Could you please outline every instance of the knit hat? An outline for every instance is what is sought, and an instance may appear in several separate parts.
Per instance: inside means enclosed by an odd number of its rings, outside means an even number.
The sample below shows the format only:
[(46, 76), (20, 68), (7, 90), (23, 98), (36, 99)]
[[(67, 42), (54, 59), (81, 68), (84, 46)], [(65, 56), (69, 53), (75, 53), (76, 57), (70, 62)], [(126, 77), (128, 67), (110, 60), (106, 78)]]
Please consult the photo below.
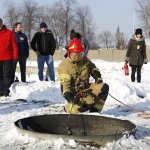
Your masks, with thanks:
[(71, 40), (75, 38), (76, 38), (76, 33), (74, 29), (72, 29), (70, 33), (70, 38)]
[(137, 28), (135, 31), (135, 35), (141, 34), (142, 36), (142, 29), (141, 28)]
[(75, 30), (73, 29), (72, 28), (71, 33), (75, 33)]
[(47, 28), (47, 24), (44, 22), (43, 21), (40, 25), (40, 28)]

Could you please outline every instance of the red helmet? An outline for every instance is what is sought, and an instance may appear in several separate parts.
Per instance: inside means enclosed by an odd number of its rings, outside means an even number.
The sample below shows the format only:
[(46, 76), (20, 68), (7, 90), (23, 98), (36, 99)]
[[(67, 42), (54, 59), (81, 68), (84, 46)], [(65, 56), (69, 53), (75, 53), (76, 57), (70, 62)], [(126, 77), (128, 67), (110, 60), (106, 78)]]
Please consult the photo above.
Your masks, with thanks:
[(68, 53), (74, 52), (77, 53), (84, 52), (85, 51), (83, 46), (80, 40), (76, 38), (73, 39), (73, 41), (72, 39), (68, 45)]

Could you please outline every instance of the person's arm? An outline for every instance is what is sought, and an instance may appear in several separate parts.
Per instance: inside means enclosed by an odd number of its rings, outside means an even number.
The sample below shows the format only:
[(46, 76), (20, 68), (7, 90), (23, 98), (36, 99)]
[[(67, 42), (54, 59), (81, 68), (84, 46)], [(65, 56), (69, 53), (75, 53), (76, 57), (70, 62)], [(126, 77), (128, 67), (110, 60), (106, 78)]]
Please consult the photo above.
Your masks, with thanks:
[(146, 45), (144, 40), (143, 48), (143, 52), (144, 64), (147, 64), (148, 62), (146, 52)]
[(51, 37), (51, 47), (52, 57), (54, 55), (56, 47), (56, 42), (52, 33), (50, 34), (52, 34)]
[(86, 38), (84, 38), (84, 43), (85, 51), (85, 55), (86, 57), (88, 53), (90, 48), (90, 45)]
[(25, 34), (25, 42), (26, 54), (26, 58), (30, 57), (29, 56), (29, 47), (28, 40)]
[(14, 33), (12, 31), (11, 38), (11, 46), (13, 50), (13, 59), (17, 61), (18, 59), (18, 47)]
[(127, 51), (125, 59), (126, 62), (128, 62), (130, 58), (130, 54), (132, 46), (131, 41), (131, 39), (128, 43), (127, 47)]
[(79, 98), (77, 96), (76, 98), (74, 94), (71, 90), (71, 77), (70, 76), (63, 68), (59, 67), (58, 70), (59, 75), (60, 79), (61, 91), (64, 98), (70, 103), (70, 102), (74, 103), (78, 103), (79, 102)]
[(90, 75), (94, 78), (96, 83), (103, 83), (103, 78), (102, 80), (101, 74), (99, 70), (94, 63), (93, 63), (89, 60), (90, 71)]
[(35, 52), (38, 51), (36, 47), (37, 39), (37, 33), (36, 33), (33, 38), (31, 42), (31, 47)]

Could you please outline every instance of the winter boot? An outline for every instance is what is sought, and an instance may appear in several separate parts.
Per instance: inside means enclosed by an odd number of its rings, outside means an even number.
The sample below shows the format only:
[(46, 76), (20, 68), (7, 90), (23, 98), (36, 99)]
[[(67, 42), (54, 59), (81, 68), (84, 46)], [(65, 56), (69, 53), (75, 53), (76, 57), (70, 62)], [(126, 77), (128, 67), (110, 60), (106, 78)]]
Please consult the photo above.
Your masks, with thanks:
[(16, 78), (14, 82), (19, 82), (19, 81), (18, 77), (14, 77)]

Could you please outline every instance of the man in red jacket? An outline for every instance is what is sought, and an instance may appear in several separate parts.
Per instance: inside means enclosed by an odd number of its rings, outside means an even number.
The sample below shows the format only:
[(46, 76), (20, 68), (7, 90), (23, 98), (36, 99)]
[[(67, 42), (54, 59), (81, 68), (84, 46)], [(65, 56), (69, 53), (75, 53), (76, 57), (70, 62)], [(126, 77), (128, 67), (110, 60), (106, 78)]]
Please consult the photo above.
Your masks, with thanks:
[(5, 96), (5, 97), (9, 96), (10, 91), (9, 89), (11, 85), (11, 81), (12, 77), (11, 78), (12, 73), (12, 69), (13, 61), (17, 61), (18, 59), (18, 49), (16, 41), (14, 34), (11, 30), (7, 29), (7, 28), (3, 23), (2, 19), (0, 17), (0, 96)]

